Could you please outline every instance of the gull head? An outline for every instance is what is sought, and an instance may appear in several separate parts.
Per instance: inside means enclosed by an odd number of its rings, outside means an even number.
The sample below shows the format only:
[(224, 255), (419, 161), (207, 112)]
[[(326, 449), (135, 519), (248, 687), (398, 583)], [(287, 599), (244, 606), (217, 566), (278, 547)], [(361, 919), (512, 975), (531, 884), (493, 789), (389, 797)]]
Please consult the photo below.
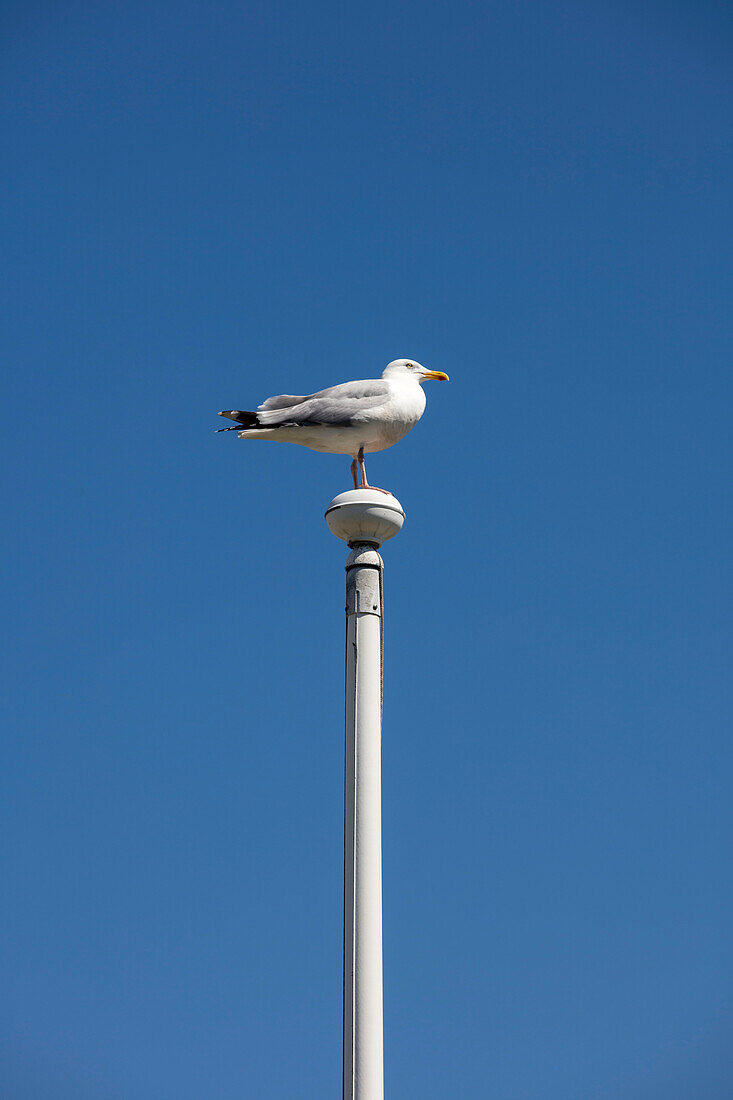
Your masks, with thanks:
[(449, 377), (446, 373), (427, 369), (414, 360), (406, 359), (399, 359), (389, 363), (382, 374), (382, 378), (396, 378), (401, 377), (410, 378), (418, 383), (422, 383), (426, 380), (435, 380), (448, 381)]

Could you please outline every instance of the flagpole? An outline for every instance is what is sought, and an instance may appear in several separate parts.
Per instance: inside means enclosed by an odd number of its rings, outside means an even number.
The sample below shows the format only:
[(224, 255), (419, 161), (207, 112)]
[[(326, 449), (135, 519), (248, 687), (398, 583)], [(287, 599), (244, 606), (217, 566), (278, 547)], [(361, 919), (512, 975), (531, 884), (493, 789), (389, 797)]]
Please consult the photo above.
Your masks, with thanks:
[(340, 494), (330, 504), (324, 516), (332, 533), (349, 544), (351, 551), (346, 562), (346, 621), (344, 880), (343, 1022), (343, 1100), (382, 1100), (384, 1095), (383, 1068), (382, 899), (381, 812), (381, 718), (382, 712), (383, 636), (382, 559), (377, 551), (383, 542), (400, 532), (405, 516), (397, 498), (377, 490), (359, 489)]

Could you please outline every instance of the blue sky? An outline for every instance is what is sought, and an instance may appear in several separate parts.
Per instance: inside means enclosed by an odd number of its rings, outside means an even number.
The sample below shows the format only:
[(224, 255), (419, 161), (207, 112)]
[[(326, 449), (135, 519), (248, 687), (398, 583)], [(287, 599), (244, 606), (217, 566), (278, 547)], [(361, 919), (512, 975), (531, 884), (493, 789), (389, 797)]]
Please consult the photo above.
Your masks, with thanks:
[(10, 1100), (228, 1100), (243, 1097), (314, 1098), (340, 1095), (344, 550), (322, 522), (326, 504), (349, 483), (348, 460), (214, 434), (217, 410), (379, 373), (391, 358), (409, 356), (451, 375), (451, 385), (431, 385), (425, 419), (399, 447), (370, 459), (370, 479), (395, 491), (408, 513), (403, 533), (385, 548), (387, 605), (384, 752), (385, 1059), (388, 1096), (419, 1100), (727, 1100), (733, 1091), (730, 544), (731, 272), (731, 8), (720, 3), (317, 3), (6, 3), (2, 44), (4, 484), (7, 525), (3, 791), (2, 1095)]

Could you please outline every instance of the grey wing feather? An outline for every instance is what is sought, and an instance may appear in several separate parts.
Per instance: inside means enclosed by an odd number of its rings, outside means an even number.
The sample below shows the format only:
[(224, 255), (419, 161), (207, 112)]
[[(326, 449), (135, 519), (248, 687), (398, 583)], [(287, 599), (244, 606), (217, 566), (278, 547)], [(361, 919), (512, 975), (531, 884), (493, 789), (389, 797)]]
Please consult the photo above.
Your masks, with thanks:
[(271, 398), (258, 408), (258, 419), (262, 426), (274, 427), (289, 424), (302, 426), (317, 425), (350, 426), (381, 405), (389, 398), (389, 388), (383, 380), (366, 380), (346, 383), (326, 389), (305, 397), (292, 397), (286, 396)]
[(308, 400), (308, 395), (301, 396), (291, 395), (282, 395), (273, 397), (267, 399), (258, 407), (258, 411), (288, 408), (298, 405)]

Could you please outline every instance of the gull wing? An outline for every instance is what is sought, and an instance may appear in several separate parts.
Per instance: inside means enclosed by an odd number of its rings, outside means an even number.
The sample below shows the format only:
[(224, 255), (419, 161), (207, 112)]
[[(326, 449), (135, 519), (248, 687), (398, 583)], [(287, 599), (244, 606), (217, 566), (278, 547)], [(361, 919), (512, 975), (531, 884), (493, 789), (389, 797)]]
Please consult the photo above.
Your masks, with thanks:
[(268, 398), (262, 404), (258, 406), (258, 411), (290, 408), (309, 400), (309, 395), (298, 396), (296, 395), (281, 395)]
[(304, 397), (285, 395), (268, 399), (258, 409), (258, 422), (263, 427), (275, 427), (289, 425), (307, 426), (328, 425), (338, 427), (350, 426), (370, 417), (372, 413), (389, 399), (389, 386), (384, 380), (364, 380), (341, 384)]

